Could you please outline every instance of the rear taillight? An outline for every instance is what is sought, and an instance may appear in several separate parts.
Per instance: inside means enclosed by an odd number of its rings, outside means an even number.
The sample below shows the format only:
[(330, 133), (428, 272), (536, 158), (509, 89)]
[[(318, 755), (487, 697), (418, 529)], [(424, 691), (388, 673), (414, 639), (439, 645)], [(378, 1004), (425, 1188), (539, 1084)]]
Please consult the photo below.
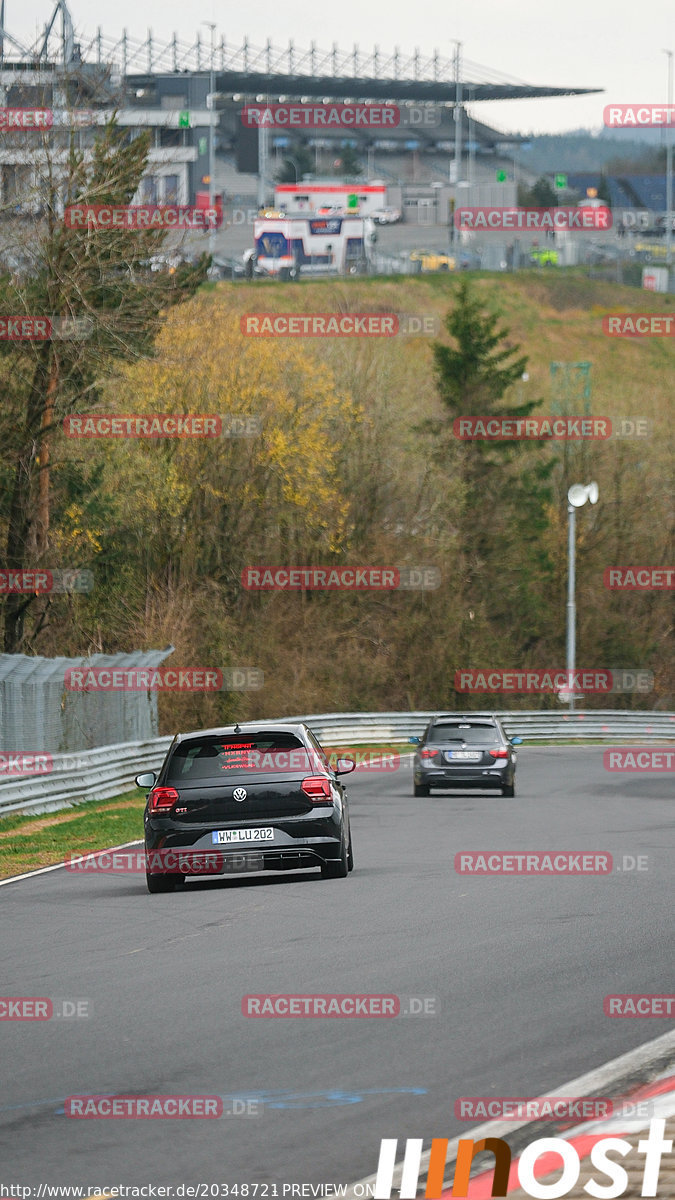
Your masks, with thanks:
[(301, 786), (304, 793), (310, 797), (312, 803), (323, 803), (331, 797), (331, 790), (329, 780), (323, 776), (309, 776), (304, 779)]
[(438, 752), (437, 749), (429, 748), (425, 748), (420, 751), (420, 756), (422, 759), (426, 759), (435, 757)]
[(150, 811), (155, 812), (166, 811), (170, 810), (179, 798), (179, 794), (176, 789), (169, 787), (157, 787), (151, 791), (148, 798)]
[(503, 747), (493, 749), (489, 752), (493, 758), (508, 758), (508, 748)]

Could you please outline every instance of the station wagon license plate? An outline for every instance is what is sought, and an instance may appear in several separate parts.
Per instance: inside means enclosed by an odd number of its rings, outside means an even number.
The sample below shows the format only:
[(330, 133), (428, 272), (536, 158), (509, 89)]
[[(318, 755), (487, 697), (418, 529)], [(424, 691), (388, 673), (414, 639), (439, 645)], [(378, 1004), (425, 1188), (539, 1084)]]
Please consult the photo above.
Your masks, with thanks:
[(445, 753), (447, 761), (455, 761), (459, 760), (464, 761), (480, 761), (482, 754), (481, 752), (457, 751), (449, 751)]
[(212, 843), (215, 845), (220, 845), (238, 842), (260, 842), (273, 840), (274, 836), (274, 829), (271, 827), (255, 827), (247, 829), (235, 829), (216, 831), (212, 831)]

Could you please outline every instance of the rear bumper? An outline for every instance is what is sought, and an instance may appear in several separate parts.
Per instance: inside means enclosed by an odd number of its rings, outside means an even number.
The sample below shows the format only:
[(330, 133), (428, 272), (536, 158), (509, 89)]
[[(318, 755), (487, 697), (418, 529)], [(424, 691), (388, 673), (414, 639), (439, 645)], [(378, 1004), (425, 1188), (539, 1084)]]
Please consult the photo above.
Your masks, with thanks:
[(179, 875), (189, 878), (217, 877), (267, 871), (294, 871), (321, 867), (325, 862), (339, 858), (339, 843), (334, 847), (328, 847), (319, 853), (316, 849), (305, 847), (294, 850), (275, 850), (267, 852), (218, 852), (199, 854), (195, 852), (170, 852), (164, 855), (149, 850), (146, 855), (146, 868), (149, 875)]
[(414, 775), (415, 782), (429, 787), (446, 788), (471, 788), (484, 789), (493, 787), (497, 788), (510, 785), (515, 777), (515, 766), (509, 764), (502, 767), (480, 767), (473, 769), (463, 767), (454, 769), (444, 767), (432, 769), (415, 770)]
[(274, 829), (274, 841), (230, 843), (226, 845), (214, 844), (211, 837), (213, 828), (196, 827), (177, 829), (170, 819), (146, 820), (145, 848), (148, 874), (181, 874), (187, 876), (235, 874), (257, 871), (297, 870), (320, 867), (323, 863), (340, 858), (343, 835), (343, 816), (336, 810), (329, 814), (324, 808), (320, 814), (293, 818), (282, 821), (256, 822), (260, 826), (267, 824)]

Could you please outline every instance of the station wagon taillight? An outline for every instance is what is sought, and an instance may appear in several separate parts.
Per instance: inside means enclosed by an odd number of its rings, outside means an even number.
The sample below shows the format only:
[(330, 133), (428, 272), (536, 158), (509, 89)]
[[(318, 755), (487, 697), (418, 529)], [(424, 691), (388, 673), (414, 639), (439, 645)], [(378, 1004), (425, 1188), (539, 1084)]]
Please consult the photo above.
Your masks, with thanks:
[(423, 748), (420, 752), (420, 756), (422, 759), (426, 759), (435, 757), (438, 752), (438, 750), (434, 748)]
[(331, 793), (330, 784), (327, 778), (323, 776), (309, 776), (304, 779), (301, 786), (304, 793), (311, 799), (312, 803), (323, 803), (331, 797)]
[(490, 753), (493, 758), (508, 758), (508, 749), (505, 747), (500, 747), (490, 750)]
[(179, 793), (175, 788), (169, 787), (157, 787), (152, 789), (149, 795), (149, 807), (151, 812), (158, 812), (170, 810), (179, 798)]

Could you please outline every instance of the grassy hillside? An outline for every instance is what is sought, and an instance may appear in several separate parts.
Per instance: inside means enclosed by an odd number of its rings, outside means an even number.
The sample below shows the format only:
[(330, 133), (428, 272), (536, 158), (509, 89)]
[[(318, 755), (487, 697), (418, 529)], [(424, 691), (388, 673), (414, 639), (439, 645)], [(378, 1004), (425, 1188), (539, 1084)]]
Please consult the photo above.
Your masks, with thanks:
[[(435, 383), (431, 338), (254, 338), (241, 335), (241, 315), (258, 312), (396, 312), (438, 317), (441, 341), (450, 342), (442, 320), (455, 303), (457, 276), (206, 285), (192, 301), (169, 313), (153, 359), (122, 368), (103, 388), (102, 411), (121, 413), (202, 413), (254, 415), (262, 421), (261, 437), (171, 440), (54, 438), (52, 541), (54, 565), (84, 565), (95, 571), (96, 589), (89, 597), (53, 601), (48, 621), (36, 627), (26, 652), (63, 655), (175, 645), (172, 666), (258, 666), (266, 676), (263, 690), (214, 696), (169, 695), (160, 699), (163, 731), (179, 725), (296, 711), (403, 708), (486, 702), (458, 697), (452, 685), (459, 667), (564, 666), (567, 544), (566, 491), (571, 483), (598, 480), (600, 503), (578, 514), (578, 664), (600, 667), (638, 667), (655, 672), (654, 693), (613, 698), (609, 706), (673, 705), (671, 630), (667, 593), (607, 592), (601, 580), (605, 566), (672, 562), (672, 339), (609, 339), (602, 331), (603, 314), (624, 311), (668, 312), (672, 299), (586, 278), (581, 270), (471, 276), (485, 310), (499, 312), (510, 344), (528, 356), (528, 381), (518, 381), (507, 399), (514, 405), (540, 398), (539, 414), (583, 410), (582, 400), (552, 384), (551, 363), (591, 362), (590, 412), (613, 420), (647, 418), (651, 436), (582, 443), (554, 443), (529, 452), (516, 447), (508, 469), (518, 479), (529, 463), (554, 457), (543, 527), (519, 532), (507, 504), (487, 513), (476, 504), (475, 520), (495, 540), (488, 556), (476, 554), (463, 470), (472, 447), (457, 442)], [(265, 564), (433, 565), (441, 572), (441, 588), (427, 592), (254, 593), (241, 588), (241, 572), (246, 565)], [(532, 706), (532, 698), (507, 697), (505, 707)], [(534, 553), (542, 560), (541, 574), (533, 573)]]

